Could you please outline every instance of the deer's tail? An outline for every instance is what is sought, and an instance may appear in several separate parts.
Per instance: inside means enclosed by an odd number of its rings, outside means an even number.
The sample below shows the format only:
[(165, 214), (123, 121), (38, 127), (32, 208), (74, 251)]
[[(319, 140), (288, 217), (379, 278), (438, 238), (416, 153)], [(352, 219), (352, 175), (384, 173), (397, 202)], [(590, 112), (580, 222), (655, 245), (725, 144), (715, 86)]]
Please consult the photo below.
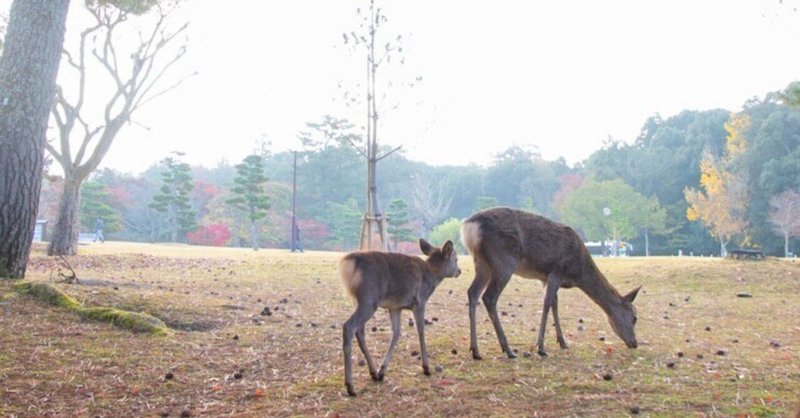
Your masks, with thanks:
[(462, 224), (461, 233), (461, 239), (464, 246), (471, 254), (475, 255), (479, 251), (481, 240), (481, 226), (479, 222), (468, 220)]
[(356, 292), (361, 282), (361, 273), (357, 267), (357, 259), (347, 256), (340, 261), (339, 267), (339, 271), (345, 293), (352, 299), (356, 300)]

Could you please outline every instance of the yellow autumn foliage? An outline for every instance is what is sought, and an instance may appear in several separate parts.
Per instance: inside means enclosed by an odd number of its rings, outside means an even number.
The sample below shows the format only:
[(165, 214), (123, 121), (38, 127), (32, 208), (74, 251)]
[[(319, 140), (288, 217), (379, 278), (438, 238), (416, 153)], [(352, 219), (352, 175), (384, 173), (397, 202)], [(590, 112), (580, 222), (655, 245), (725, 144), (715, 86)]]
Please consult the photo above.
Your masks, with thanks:
[(687, 209), (686, 216), (689, 221), (700, 221), (707, 227), (713, 236), (723, 242), (727, 242), (730, 238), (746, 229), (747, 225), (745, 215), (748, 202), (746, 180), (729, 169), (734, 158), (743, 153), (747, 147), (747, 142), (745, 134), (750, 122), (749, 118), (742, 114), (731, 114), (729, 121), (724, 125), (727, 133), (725, 153), (722, 158), (716, 158), (710, 151), (706, 151), (700, 163), (700, 181), (701, 191), (690, 188), (684, 189), (684, 196), (689, 205)]

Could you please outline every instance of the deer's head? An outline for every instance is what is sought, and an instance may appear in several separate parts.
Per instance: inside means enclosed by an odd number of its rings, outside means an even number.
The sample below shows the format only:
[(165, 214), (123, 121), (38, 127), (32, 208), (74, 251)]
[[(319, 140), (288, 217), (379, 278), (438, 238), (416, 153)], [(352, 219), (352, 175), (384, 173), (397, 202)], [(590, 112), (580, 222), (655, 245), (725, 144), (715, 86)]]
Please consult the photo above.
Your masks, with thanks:
[(441, 248), (433, 246), (424, 239), (420, 239), (419, 242), (421, 251), (428, 257), (427, 261), (433, 271), (443, 277), (458, 277), (461, 271), (457, 263), (457, 255), (452, 241), (448, 240)]
[(620, 303), (612, 307), (608, 315), (610, 324), (615, 333), (624, 341), (628, 348), (636, 348), (638, 345), (636, 338), (634, 329), (637, 321), (637, 313), (635, 308), (633, 302), (642, 286), (640, 286), (621, 298)]

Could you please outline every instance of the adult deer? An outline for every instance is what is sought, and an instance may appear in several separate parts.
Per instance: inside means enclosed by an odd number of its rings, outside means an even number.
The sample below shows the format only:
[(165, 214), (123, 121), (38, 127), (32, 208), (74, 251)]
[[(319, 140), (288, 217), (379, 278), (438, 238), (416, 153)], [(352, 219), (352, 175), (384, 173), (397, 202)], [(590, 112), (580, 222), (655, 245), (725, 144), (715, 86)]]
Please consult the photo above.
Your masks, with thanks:
[(481, 359), (478, 349), (476, 330), (476, 308), (479, 296), (483, 293), (482, 298), (495, 329), (501, 348), (509, 358), (517, 357), (509, 346), (498, 317), (496, 307), (498, 299), (513, 274), (542, 281), (546, 286), (543, 310), (537, 344), (538, 354), (545, 357), (544, 340), (548, 311), (552, 310), (555, 323), (557, 340), (561, 348), (568, 348), (559, 321), (557, 292), (559, 288), (578, 287), (604, 310), (614, 331), (629, 348), (637, 348), (634, 326), (637, 320), (636, 311), (632, 304), (641, 286), (623, 296), (613, 287), (599, 270), (582, 241), (573, 229), (540, 216), (514, 209), (500, 207), (488, 209), (473, 215), (462, 224), (462, 240), (474, 259), (476, 275), (469, 289), (470, 349), (474, 359)]
[[(457, 264), (457, 257), (451, 241), (447, 241), (442, 248), (434, 247), (423, 239), (419, 239), (420, 247), (427, 259), (401, 254), (370, 251), (350, 253), (341, 260), (339, 270), (345, 289), (357, 304), (356, 310), (345, 323), (343, 329), (343, 345), (345, 384), (349, 396), (355, 396), (352, 380), (352, 341), (354, 333), (360, 348), (366, 359), (372, 379), (376, 381), (382, 381), (398, 340), (401, 334), (401, 310), (406, 309), (412, 310), (420, 342), (421, 361), (425, 375), (430, 375), (424, 332), (425, 320), (425, 305), (432, 293), (445, 277), (457, 277), (461, 272)], [(366, 345), (365, 334), (365, 324), (374, 314), (379, 306), (389, 311), (392, 328), (392, 339), (380, 370), (376, 371), (375, 365)]]

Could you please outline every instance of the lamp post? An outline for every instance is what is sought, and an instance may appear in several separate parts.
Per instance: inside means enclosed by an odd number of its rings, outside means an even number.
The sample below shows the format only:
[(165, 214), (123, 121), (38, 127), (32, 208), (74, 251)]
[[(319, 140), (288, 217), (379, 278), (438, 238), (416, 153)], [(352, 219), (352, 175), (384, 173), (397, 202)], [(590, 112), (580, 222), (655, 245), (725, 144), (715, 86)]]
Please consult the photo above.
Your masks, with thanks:
[(298, 230), (296, 214), (296, 185), (297, 163), (297, 151), (293, 151), (293, 171), (292, 194), (292, 205), (291, 228), (291, 252), (295, 252), (298, 248)]
[[(612, 255), (617, 257), (618, 253), (618, 242), (617, 237), (616, 222), (611, 218), (612, 226), (612, 238), (613, 238), (612, 242), (613, 248)], [(603, 207), (603, 214), (608, 217), (613, 213), (609, 207)]]

